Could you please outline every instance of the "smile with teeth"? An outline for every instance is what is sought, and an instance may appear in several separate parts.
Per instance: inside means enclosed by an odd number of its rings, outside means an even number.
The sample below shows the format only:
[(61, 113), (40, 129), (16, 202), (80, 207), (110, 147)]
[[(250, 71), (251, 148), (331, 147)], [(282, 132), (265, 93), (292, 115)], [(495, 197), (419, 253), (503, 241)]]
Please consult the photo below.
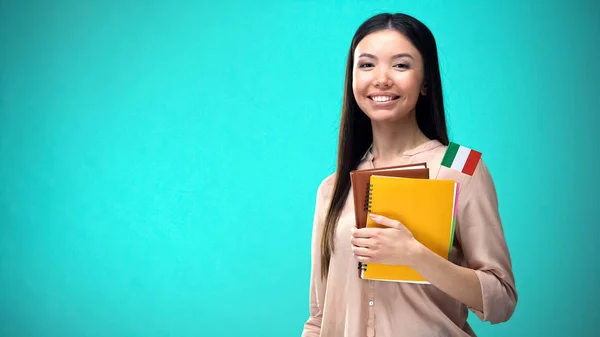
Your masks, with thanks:
[(376, 102), (385, 102), (397, 99), (400, 97), (398, 96), (368, 96), (370, 99)]

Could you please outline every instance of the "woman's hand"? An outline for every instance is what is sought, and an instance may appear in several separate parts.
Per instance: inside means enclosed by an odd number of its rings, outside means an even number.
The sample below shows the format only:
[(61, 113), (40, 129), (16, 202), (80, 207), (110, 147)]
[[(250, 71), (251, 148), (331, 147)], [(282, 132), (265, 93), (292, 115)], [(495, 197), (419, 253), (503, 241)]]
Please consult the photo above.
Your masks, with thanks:
[(401, 265), (411, 267), (432, 284), (455, 299), (478, 311), (483, 312), (483, 297), (479, 278), (472, 269), (457, 265), (436, 254), (417, 241), (409, 230), (399, 222), (382, 216), (370, 215), (374, 222), (385, 226), (385, 228), (369, 228), (353, 229), (351, 242), (354, 255), (358, 261), (368, 263), (372, 262), (393, 265)]
[(372, 220), (378, 224), (385, 226), (387, 228), (367, 228), (353, 229), (351, 241), (353, 253), (359, 262), (370, 263), (370, 262), (393, 265), (397, 265), (412, 266), (415, 261), (415, 257), (421, 245), (413, 236), (411, 232), (402, 224), (398, 221), (378, 215), (369, 214)]

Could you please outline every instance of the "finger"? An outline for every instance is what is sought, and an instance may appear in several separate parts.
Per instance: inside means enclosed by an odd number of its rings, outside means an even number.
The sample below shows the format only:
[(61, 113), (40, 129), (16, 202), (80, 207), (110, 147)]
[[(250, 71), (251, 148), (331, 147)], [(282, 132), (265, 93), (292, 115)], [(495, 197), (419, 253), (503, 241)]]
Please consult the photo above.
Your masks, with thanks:
[(371, 241), (369, 239), (363, 238), (352, 238), (351, 241), (352, 245), (359, 247), (363, 247), (368, 248)]
[(372, 252), (367, 248), (353, 246), (352, 249), (354, 255), (358, 258), (370, 258), (372, 254)]
[(369, 214), (369, 217), (375, 222), (381, 225), (392, 228), (398, 228), (402, 225), (399, 221), (391, 219), (388, 218), (380, 215), (374, 214)]
[(353, 231), (353, 237), (356, 238), (371, 238), (376, 236), (379, 234), (380, 230), (379, 228), (360, 228)]

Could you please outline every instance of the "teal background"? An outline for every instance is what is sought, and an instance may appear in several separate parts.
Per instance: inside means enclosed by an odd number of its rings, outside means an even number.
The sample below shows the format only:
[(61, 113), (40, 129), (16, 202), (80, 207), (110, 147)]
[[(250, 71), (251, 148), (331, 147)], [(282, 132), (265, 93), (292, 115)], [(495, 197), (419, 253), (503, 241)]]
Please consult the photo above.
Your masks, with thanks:
[(438, 42), (451, 139), (482, 151), (496, 183), (505, 231), (514, 264), (520, 303), (510, 321), (496, 326), (480, 322), (471, 314), (469, 321), (480, 336), (591, 336), (600, 317), (597, 270), (600, 260), (598, 220), (598, 98), (600, 14), (599, 2), (569, 1), (551, 2), (375, 1), (215, 2), (169, 1), (32, 1), (0, 0), (0, 336), (299, 336), (308, 314), (310, 239), (316, 189), (321, 180), (333, 171), (346, 55), (354, 30), (371, 15), (384, 11), (414, 14), (431, 28)]

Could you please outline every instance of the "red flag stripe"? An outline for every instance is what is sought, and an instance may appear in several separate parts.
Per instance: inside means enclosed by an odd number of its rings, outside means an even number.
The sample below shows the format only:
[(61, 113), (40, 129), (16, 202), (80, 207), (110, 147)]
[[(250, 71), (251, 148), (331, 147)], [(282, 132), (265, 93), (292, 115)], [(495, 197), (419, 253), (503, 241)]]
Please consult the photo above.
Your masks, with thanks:
[(478, 163), (481, 156), (481, 152), (476, 151), (472, 149), (467, 159), (463, 168), (462, 172), (469, 175), (473, 175)]

